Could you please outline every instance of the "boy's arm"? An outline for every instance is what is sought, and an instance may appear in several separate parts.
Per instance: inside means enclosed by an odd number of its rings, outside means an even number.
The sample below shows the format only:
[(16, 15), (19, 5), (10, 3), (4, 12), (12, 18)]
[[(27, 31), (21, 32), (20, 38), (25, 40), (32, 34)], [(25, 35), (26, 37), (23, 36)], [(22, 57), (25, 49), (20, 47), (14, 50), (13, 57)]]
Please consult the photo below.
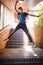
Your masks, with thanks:
[[(29, 13), (28, 14), (28, 15), (36, 17), (40, 17), (40, 15), (29, 14)], [(28, 12), (30, 11), (30, 12), (34, 11), (38, 11), (40, 10), (28, 10)]]
[(18, 14), (18, 12), (16, 8), (18, 1), (16, 1), (15, 5), (15, 9)]
[(36, 17), (40, 17), (40, 15), (38, 15), (28, 14), (28, 15)]
[(28, 12), (31, 11), (31, 12), (36, 11), (36, 12), (40, 10), (28, 10)]

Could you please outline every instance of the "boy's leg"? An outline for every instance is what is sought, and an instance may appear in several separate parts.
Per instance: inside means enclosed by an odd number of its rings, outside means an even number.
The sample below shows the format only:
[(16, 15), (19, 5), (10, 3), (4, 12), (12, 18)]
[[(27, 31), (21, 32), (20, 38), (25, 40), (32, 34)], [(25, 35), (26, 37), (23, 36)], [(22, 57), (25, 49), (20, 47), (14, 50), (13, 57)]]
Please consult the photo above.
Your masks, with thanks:
[(25, 26), (27, 25), (23, 25), (22, 28), (28, 37), (31, 43), (32, 41), (33, 43), (33, 40), (29, 32), (28, 31), (27, 27)]
[(21, 24), (19, 23), (16, 28), (12, 31), (8, 38), (9, 39), (17, 30), (21, 28)]

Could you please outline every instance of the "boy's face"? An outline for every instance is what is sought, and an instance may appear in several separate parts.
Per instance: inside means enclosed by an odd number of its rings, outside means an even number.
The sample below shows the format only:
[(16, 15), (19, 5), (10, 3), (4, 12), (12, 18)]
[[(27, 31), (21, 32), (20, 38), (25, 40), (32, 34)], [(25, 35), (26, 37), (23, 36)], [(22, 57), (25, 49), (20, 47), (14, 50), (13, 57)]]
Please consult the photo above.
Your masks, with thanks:
[(24, 11), (22, 9), (18, 9), (18, 12), (22, 13)]

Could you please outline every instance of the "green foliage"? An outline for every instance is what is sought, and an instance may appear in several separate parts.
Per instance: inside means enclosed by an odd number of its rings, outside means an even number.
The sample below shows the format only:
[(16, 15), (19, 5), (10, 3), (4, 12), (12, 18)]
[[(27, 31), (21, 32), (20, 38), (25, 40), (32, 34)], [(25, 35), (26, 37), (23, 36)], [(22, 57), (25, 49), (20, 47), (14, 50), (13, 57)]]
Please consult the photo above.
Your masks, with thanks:
[(38, 15), (40, 15), (40, 16), (37, 21), (38, 23), (43, 24), (43, 4), (40, 5), (40, 11), (39, 9)]
[(39, 13), (37, 14), (42, 15), (43, 15), (43, 4), (41, 4), (40, 7)]
[(43, 15), (41, 15), (38, 19), (38, 23), (43, 24)]

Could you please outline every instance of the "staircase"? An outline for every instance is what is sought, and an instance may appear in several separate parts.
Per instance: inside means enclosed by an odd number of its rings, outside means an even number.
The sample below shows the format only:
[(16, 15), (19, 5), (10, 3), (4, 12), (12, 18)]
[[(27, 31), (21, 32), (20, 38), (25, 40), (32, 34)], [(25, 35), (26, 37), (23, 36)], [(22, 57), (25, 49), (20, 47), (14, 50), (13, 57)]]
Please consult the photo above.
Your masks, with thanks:
[(22, 29), (19, 30), (13, 34), (7, 43), (6, 48), (19, 48), (23, 46), (24, 45), (24, 41), (23, 36), (24, 33)]
[[(28, 65), (36, 65), (36, 64), (39, 64), (42, 63), (42, 65), (43, 65), (43, 49), (40, 49), (40, 48), (34, 48), (34, 47), (32, 47), (31, 45), (30, 46), (28, 45), (28, 47), (26, 49), (23, 48), (23, 46), (25, 43), (28, 43), (29, 44), (27, 41), (29, 40), (26, 38), (26, 36), (25, 37), (26, 39), (24, 39), (23, 34), (25, 33), (21, 29), (19, 30), (16, 33), (13, 34), (7, 43), (5, 49), (0, 53), (0, 65), (12, 65), (13, 64), (13, 65), (27, 65), (28, 64)], [(35, 53), (37, 56), (34, 56)], [(27, 41), (26, 40), (27, 39)], [(28, 49), (28, 48), (30, 48)], [(26, 42), (25, 41), (26, 41)], [(34, 53), (33, 53), (34, 52)]]

